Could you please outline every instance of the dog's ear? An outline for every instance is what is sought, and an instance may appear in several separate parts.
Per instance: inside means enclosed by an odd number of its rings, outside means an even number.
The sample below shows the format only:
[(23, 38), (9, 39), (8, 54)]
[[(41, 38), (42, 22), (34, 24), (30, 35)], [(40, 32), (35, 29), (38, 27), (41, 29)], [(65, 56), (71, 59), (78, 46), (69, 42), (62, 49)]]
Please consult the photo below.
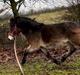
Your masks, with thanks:
[(14, 21), (14, 18), (12, 18), (11, 17), (10, 22)]
[(14, 18), (11, 18), (9, 23), (11, 27), (14, 26)]

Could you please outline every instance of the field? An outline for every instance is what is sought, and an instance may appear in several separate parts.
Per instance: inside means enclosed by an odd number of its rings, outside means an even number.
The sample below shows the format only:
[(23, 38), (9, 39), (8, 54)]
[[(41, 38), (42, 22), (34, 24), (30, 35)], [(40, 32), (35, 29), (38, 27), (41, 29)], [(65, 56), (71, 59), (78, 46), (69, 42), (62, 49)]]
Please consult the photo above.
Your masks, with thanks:
[(40, 14), (28, 16), (33, 19), (35, 18), (36, 21), (47, 24), (58, 23), (63, 22), (65, 20), (63, 19), (62, 19), (65, 14), (68, 14), (66, 12), (68, 11), (65, 10), (59, 10), (61, 11), (57, 11), (53, 12), (55, 11), (51, 12), (47, 13), (47, 12)]
[[(41, 59), (37, 58), (39, 59), (34, 59), (35, 58), (31, 59), (29, 59), (31, 60), (27, 62), (23, 67), (25, 74), (26, 75), (80, 75), (80, 53), (79, 55), (80, 51), (79, 51), (74, 54), (69, 58), (61, 65), (57, 65), (48, 61)], [(0, 67), (0, 75), (20, 75), (20, 72), (18, 67), (17, 64), (11, 63), (3, 63), (5, 64), (1, 64)], [(36, 58), (38, 56), (34, 57)]]
[[(23, 70), (24, 68), (25, 75), (80, 75), (80, 52), (79, 50), (77, 51), (71, 56), (63, 63), (61, 65), (57, 65), (51, 62), (49, 61), (51, 60), (46, 59), (46, 58), (42, 53), (38, 54), (32, 54), (28, 55), (27, 59), (26, 64), (23, 65)], [(4, 46), (4, 50), (3, 48), (0, 48), (0, 71), (0, 75), (20, 75), (20, 72), (18, 66), (17, 66), (15, 58), (13, 52), (13, 47), (12, 45), (13, 42), (9, 42), (9, 40), (7, 39), (7, 35), (5, 36), (3, 36), (0, 32), (1, 36), (0, 34), (0, 39), (2, 39), (4, 41), (3, 45), (6, 44), (7, 44), (9, 45), (8, 46)], [(40, 14), (29, 16), (29, 17), (33, 19), (35, 18), (36, 21), (47, 24), (55, 23), (59, 23), (64, 21), (62, 18), (66, 12), (67, 11), (64, 10), (60, 11), (52, 12)], [(8, 61), (6, 62), (1, 62), (1, 60), (5, 60), (5, 58), (7, 57), (3, 56), (4, 55), (6, 54), (10, 57)], [(7, 20), (5, 21), (0, 21), (0, 24), (3, 25), (3, 24), (5, 25), (7, 24), (8, 26)], [(19, 54), (20, 60), (21, 58), (21, 54)], [(18, 46), (20, 46), (24, 43), (23, 41), (23, 43)], [(1, 38), (5, 37), (5, 39), (3, 39)], [(19, 43), (22, 42), (21, 40)], [(11, 44), (8, 44), (9, 43), (12, 43)], [(10, 46), (9, 48), (7, 47)], [(3, 54), (2, 56), (1, 53)], [(0, 42), (1, 44), (1, 40)], [(8, 43), (5, 43), (7, 42), (8, 42)], [(3, 47), (2, 45), (1, 47)]]

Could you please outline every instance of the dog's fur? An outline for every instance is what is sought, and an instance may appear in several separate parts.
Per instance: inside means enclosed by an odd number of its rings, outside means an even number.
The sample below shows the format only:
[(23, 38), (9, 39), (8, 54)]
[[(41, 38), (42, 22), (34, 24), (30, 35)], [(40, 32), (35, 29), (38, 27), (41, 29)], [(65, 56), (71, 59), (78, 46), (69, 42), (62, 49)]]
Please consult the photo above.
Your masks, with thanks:
[(31, 19), (22, 17), (18, 17), (14, 18), (11, 18), (10, 21), (10, 26), (11, 30), (13, 30), (12, 28), (16, 26), (17, 28), (17, 32), (22, 32), (22, 33), (27, 39), (29, 46), (30, 44), (29, 49), (29, 51), (33, 51), (39, 49), (41, 46), (47, 48), (45, 47), (53, 46), (58, 43), (59, 43), (63, 42), (67, 40), (68, 41), (70, 41), (76, 45), (80, 46), (80, 25), (76, 23), (72, 22), (65, 22), (57, 24), (54, 24), (46, 25), (42, 23), (39, 23)]

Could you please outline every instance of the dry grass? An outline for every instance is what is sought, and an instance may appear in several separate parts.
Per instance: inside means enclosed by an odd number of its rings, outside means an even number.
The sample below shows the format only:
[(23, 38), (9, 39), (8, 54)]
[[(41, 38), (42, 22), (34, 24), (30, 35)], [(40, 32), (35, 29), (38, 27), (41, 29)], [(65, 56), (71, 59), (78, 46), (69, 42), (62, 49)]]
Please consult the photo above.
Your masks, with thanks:
[(62, 11), (57, 12), (59, 11), (47, 13), (40, 14), (29, 16), (30, 18), (34, 19), (34, 17), (36, 21), (47, 24), (55, 23), (59, 23), (64, 21), (62, 18), (66, 12), (66, 10), (60, 10)]

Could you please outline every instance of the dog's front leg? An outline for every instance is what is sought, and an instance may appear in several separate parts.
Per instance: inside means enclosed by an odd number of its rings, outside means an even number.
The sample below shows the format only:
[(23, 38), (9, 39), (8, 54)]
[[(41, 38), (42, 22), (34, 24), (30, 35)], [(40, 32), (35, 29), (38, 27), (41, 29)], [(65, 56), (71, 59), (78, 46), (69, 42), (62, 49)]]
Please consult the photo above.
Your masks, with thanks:
[(21, 63), (23, 66), (26, 62), (26, 58), (29, 53), (29, 50), (31, 46), (30, 44), (28, 47), (24, 49), (23, 55)]

